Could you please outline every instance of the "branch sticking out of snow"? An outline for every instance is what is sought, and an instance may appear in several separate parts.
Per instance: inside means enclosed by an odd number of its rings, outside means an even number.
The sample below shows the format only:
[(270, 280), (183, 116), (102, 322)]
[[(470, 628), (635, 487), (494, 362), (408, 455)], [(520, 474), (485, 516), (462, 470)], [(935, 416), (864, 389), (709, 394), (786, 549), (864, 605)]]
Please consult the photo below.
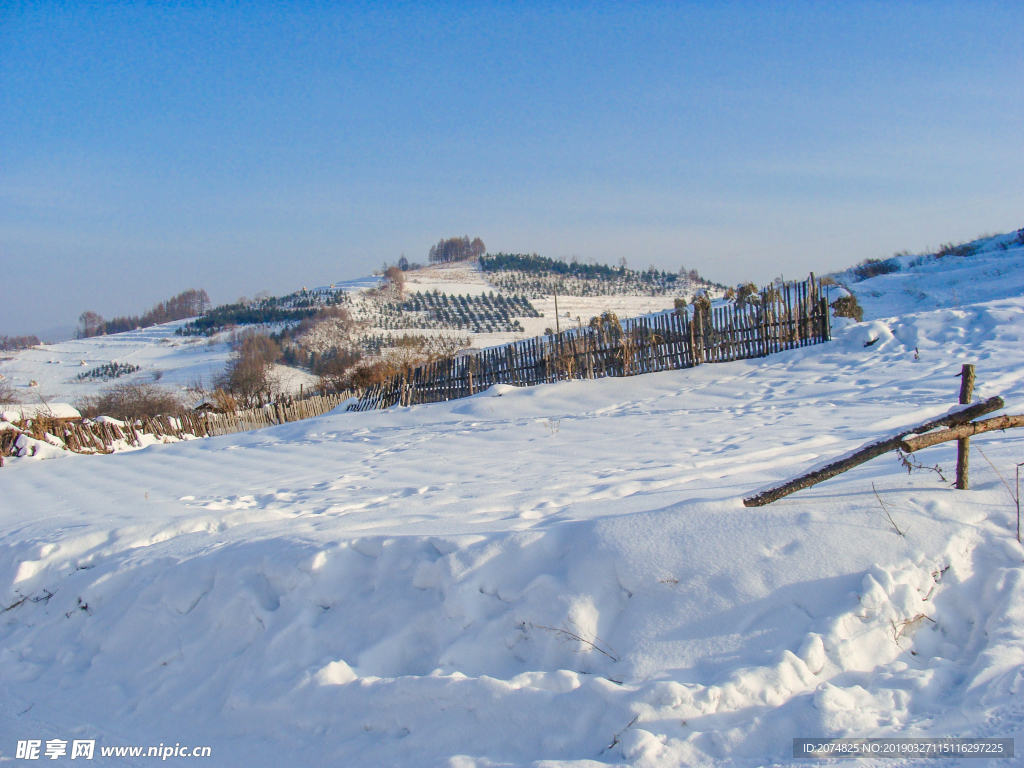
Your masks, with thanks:
[[(620, 655), (604, 641), (595, 634), (586, 631), (570, 619), (568, 622), (564, 622), (560, 628), (540, 625), (533, 625), (535, 628), (552, 632), (561, 639), (578, 642), (582, 646), (578, 651), (587, 651), (596, 650), (616, 662), (621, 660)], [(572, 624), (573, 630), (567, 625)]]

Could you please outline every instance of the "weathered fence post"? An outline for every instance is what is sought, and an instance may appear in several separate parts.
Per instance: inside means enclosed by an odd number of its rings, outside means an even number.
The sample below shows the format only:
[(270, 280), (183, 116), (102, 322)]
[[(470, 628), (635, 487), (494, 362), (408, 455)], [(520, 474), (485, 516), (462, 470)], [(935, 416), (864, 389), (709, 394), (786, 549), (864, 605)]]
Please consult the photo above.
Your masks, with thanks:
[[(958, 438), (957, 470), (956, 488), (960, 490), (969, 490), (969, 459), (970, 437)], [(975, 366), (970, 364), (963, 364), (961, 373), (960, 404), (970, 404), (975, 382)]]

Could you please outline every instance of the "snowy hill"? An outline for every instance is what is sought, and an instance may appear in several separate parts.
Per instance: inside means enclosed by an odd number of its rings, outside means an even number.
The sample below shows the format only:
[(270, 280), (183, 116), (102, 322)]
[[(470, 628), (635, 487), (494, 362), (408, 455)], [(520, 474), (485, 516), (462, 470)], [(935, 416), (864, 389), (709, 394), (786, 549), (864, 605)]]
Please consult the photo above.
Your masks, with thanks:
[[(155, 382), (174, 389), (183, 389), (197, 382), (209, 385), (224, 371), (230, 353), (229, 332), (211, 338), (178, 336), (174, 333), (185, 321), (178, 321), (126, 332), (29, 348), (0, 359), (0, 374), (11, 383), (20, 402), (32, 405), (55, 402), (73, 403), (82, 397), (95, 394), (113, 381)], [(276, 366), (275, 371), (287, 389), (298, 390), (300, 383), (308, 387), (315, 378), (291, 367)], [(112, 379), (87, 374), (112, 363), (139, 369)]]
[[(182, 320), (127, 332), (34, 347), (0, 356), (0, 375), (13, 385), (20, 402), (32, 405), (54, 402), (71, 402), (98, 392), (111, 381), (101, 377), (80, 377), (103, 366), (118, 365), (139, 368), (117, 380), (155, 382), (180, 391), (200, 381), (208, 387), (224, 369), (230, 354), (230, 331), (221, 331), (210, 336), (182, 334), (191, 321)], [(374, 290), (381, 284), (381, 277), (369, 277), (307, 289), (276, 301), (292, 302), (316, 296), (321, 300), (347, 293), (344, 305), (366, 327), (360, 332), (364, 340), (393, 334), (456, 335), (477, 349), (544, 334), (546, 327), (559, 327), (555, 320), (555, 297), (550, 295), (535, 295), (532, 300), (540, 316), (516, 316), (519, 331), (480, 332), (450, 328), (434, 331), (436, 323), (408, 322), (398, 323), (399, 331), (383, 322), (393, 320), (400, 311)], [(674, 295), (614, 295), (602, 296), (560, 296), (557, 303), (562, 328), (570, 327), (610, 309), (624, 319), (672, 308)], [(406, 293), (410, 296), (436, 291), (452, 296), (481, 295), (500, 290), (482, 273), (477, 262), (458, 262), (427, 267), (407, 273)], [(281, 365), (274, 372), (285, 391), (298, 392), (300, 386), (311, 387), (317, 378), (302, 369)], [(329, 343), (338, 341), (328, 336)]]
[(856, 267), (837, 276), (850, 287), (865, 311), (865, 318), (888, 317), (923, 310), (947, 307), (958, 307), (1005, 297), (1024, 295), (1024, 229), (1016, 232), (985, 238), (958, 246), (948, 246), (936, 254), (900, 255), (874, 265), (874, 269), (892, 271), (862, 280)]
[[(114, 455), (13, 462), (0, 472), (0, 755), (12, 758), (16, 739), (97, 739), (97, 765), (133, 765), (129, 758), (103, 758), (99, 747), (185, 743), (211, 746), (214, 765), (479, 766), (642, 766), (791, 764), (795, 736), (1024, 736), (1024, 549), (1016, 542), (1016, 507), (995, 469), (1013, 485), (1014, 465), (1024, 460), (1024, 436), (1015, 430), (975, 437), (971, 491), (955, 491), (931, 471), (906, 472), (891, 454), (765, 508), (744, 509), (741, 497), (879, 436), (946, 412), (956, 400), (961, 363), (978, 364), (978, 399), (1001, 393), (1010, 413), (1024, 413), (1024, 297), (1011, 294), (1020, 266), (1005, 275), (1003, 297), (844, 326), (833, 342), (760, 359), (622, 379), (566, 382), (527, 389), (500, 387), (466, 400), (379, 412), (335, 414), (279, 427)], [(909, 295), (893, 276), (875, 283), (880, 307), (896, 307)], [(916, 457), (952, 472), (956, 447), (945, 443)], [(943, 277), (908, 270), (937, 294)], [(906, 535), (898, 535), (885, 517), (879, 497)], [(985, 283), (951, 269), (958, 285)], [(974, 269), (996, 268), (980, 254)]]

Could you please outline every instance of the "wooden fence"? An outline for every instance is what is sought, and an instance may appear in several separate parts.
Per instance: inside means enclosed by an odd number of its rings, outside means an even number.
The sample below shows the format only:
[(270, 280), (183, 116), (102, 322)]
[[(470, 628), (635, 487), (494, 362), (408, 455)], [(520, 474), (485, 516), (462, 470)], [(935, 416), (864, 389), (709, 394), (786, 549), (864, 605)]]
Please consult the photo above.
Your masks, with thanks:
[(631, 319), (620, 324), (613, 316), (586, 326), (422, 365), (367, 389), (349, 410), (362, 411), (450, 400), (470, 396), (497, 383), (525, 386), (570, 379), (623, 376), (693, 367), (703, 363), (758, 358), (780, 351), (827, 341), (830, 337), (829, 306), (813, 273), (807, 281), (769, 287), (722, 308), (698, 304), (690, 309)]
[(345, 392), (283, 400), (254, 409), (227, 413), (188, 411), (138, 420), (134, 423), (84, 419), (61, 419), (44, 416), (37, 416), (15, 423), (13, 429), (0, 430), (0, 467), (4, 456), (17, 455), (16, 441), (21, 434), (79, 453), (112, 453), (119, 441), (135, 447), (141, 445), (141, 435), (148, 434), (157, 437), (171, 436), (180, 439), (188, 435), (195, 438), (230, 434), (305, 419), (325, 414), (359, 392)]

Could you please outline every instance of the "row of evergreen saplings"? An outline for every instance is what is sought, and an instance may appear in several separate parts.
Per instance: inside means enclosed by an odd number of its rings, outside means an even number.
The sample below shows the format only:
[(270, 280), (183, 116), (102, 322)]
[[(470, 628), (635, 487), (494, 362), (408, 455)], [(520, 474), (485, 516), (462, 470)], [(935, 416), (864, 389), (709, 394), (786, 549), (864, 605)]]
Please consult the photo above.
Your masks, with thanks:
[(685, 296), (702, 287), (707, 287), (703, 282), (695, 283), (687, 277), (674, 280), (645, 281), (636, 278), (637, 273), (609, 279), (589, 279), (570, 276), (566, 277), (555, 275), (537, 276), (511, 272), (499, 272), (488, 275), (489, 282), (504, 291), (539, 298), (554, 295), (585, 297), (627, 296)]
[(425, 313), (430, 317), (447, 327), (459, 330), (465, 329), (475, 333), (498, 332), (523, 332), (517, 317), (541, 317), (540, 312), (522, 295), (482, 294), (452, 295), (436, 291), (412, 294), (399, 306), (403, 312)]
[(77, 380), (100, 380), (105, 381), (115, 379), (141, 370), (140, 366), (128, 363), (112, 362), (95, 367), (87, 372), (80, 373), (76, 377)]
[(679, 273), (664, 271), (652, 267), (646, 270), (630, 270), (623, 261), (619, 267), (553, 259), (533, 254), (486, 254), (480, 261), (482, 271), (488, 274), (489, 282), (509, 292), (539, 297), (554, 294), (593, 297), (616, 295), (638, 295), (645, 296), (686, 295), (699, 288), (723, 287), (702, 279), (697, 271), (681, 269)]

